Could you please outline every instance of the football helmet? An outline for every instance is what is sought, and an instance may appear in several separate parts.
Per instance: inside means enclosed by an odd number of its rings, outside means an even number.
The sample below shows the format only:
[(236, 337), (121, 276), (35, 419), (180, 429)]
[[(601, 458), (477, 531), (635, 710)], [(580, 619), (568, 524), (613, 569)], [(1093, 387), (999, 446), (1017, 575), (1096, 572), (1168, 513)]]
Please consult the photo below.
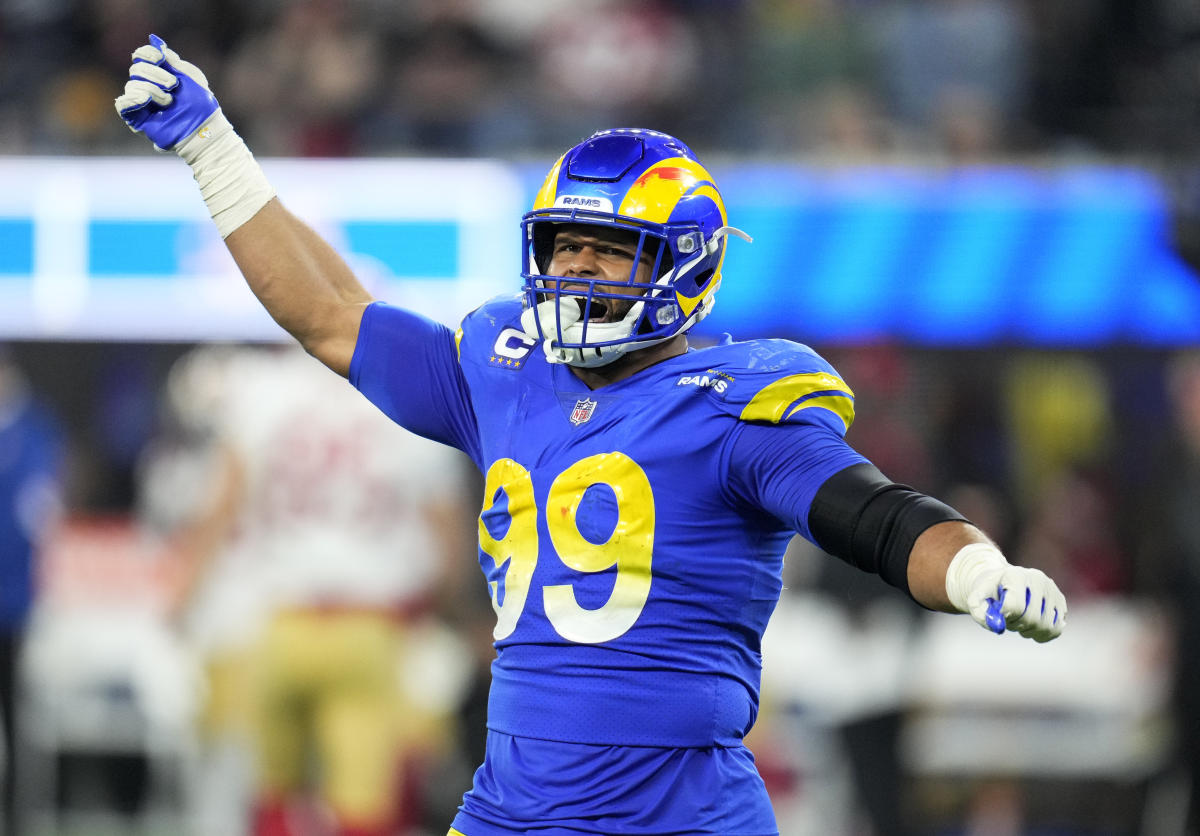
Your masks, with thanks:
[[(629, 351), (665, 341), (689, 329), (711, 311), (719, 285), (727, 235), (750, 239), (746, 234), (727, 225), (723, 200), (712, 178), (685, 143), (667, 134), (643, 129), (601, 130), (566, 152), (551, 169), (522, 223), (525, 308), (521, 326), (530, 337), (541, 340), (549, 360), (580, 367), (608, 365)], [(628, 232), (636, 250), (628, 279), (616, 293), (610, 279), (548, 274), (556, 232), (564, 224), (598, 225)], [(604, 321), (593, 312), (607, 310), (611, 300), (625, 300), (636, 299), (619, 320)], [(645, 259), (654, 266), (639, 282), (639, 267)]]

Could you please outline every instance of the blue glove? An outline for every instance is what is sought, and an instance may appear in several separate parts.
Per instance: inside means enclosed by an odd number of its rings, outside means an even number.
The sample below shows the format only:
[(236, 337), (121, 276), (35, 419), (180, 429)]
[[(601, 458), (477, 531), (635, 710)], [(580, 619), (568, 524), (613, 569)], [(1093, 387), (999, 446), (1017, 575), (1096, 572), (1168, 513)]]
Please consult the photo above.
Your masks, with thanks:
[(130, 78), (122, 95), (114, 101), (119, 115), (134, 132), (144, 132), (159, 150), (169, 150), (197, 131), (219, 108), (218, 102), (209, 89), (206, 77), (195, 65), (183, 60), (156, 35), (151, 34), (150, 44), (139, 47), (132, 55), (134, 61), (129, 71)]

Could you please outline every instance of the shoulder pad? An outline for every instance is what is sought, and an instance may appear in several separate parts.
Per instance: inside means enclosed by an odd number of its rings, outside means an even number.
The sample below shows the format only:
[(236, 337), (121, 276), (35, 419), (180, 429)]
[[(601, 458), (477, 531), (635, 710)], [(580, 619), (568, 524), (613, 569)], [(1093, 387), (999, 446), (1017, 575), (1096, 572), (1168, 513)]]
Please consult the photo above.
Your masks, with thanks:
[(710, 370), (727, 381), (727, 386), (710, 388), (713, 398), (727, 411), (744, 421), (768, 423), (807, 423), (824, 425), (843, 435), (854, 421), (854, 394), (829, 363), (807, 346), (786, 340), (769, 339), (721, 345), (705, 351), (705, 356), (714, 361)]
[(520, 294), (510, 294), (493, 298), (471, 312), (462, 321), (455, 334), (456, 345), (460, 363), (469, 361), (498, 367), (520, 369), (538, 346), (538, 342), (524, 334), (519, 323), (524, 304)]

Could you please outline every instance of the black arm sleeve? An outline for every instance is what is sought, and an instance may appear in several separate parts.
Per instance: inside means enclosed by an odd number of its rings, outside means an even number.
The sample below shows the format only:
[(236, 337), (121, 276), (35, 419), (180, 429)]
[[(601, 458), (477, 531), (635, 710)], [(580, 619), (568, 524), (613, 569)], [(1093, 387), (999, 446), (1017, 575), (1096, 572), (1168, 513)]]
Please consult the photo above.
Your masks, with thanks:
[(921, 533), (934, 524), (947, 521), (967, 521), (962, 515), (944, 503), (890, 480), (871, 463), (859, 463), (839, 471), (824, 482), (815, 495), (809, 513), (809, 526), (815, 542), (827, 552), (862, 570), (880, 575), (885, 581), (911, 595), (907, 578), (908, 561), (913, 545)]

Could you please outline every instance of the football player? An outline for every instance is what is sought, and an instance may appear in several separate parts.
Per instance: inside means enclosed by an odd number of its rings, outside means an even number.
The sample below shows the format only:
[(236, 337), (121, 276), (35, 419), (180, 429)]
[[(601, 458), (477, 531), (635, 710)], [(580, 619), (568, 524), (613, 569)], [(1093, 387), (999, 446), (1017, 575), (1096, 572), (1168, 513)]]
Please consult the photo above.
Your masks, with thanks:
[[(146, 491), (158, 506), (178, 503), (182, 493), (170, 479), (202, 485), (202, 495), (173, 513), (164, 507), (157, 516), (178, 518), (175, 528), (190, 585), (185, 622), (190, 643), (205, 659), (207, 701), (201, 718), (200, 823), (206, 833), (236, 832), (250, 800), (233, 791), (253, 785), (253, 833), (257, 836), (284, 836), (321, 806), (343, 834), (386, 836), (419, 812), (395, 803), (404, 770), (424, 748), (441, 748), (446, 711), (422, 706), (401, 687), (395, 672), (433, 632), (432, 603), (463, 550), (461, 453), (403, 432), (356, 392), (293, 345), (248, 348), (202, 347), (184, 356), (171, 370), (168, 389), (174, 418), (205, 438), (187, 456), (181, 445), (148, 468)], [(248, 782), (242, 754), (251, 754), (255, 780)], [(422, 720), (425, 740), (407, 731)]]
[(1068, 609), (1063, 595), (1043, 572), (1011, 565), (986, 535), (945, 504), (889, 480), (844, 441), (854, 413), (854, 395), (830, 365), (806, 346), (783, 340), (732, 342), (694, 351), (686, 332), (712, 310), (727, 243), (744, 234), (728, 225), (720, 192), (691, 149), (673, 137), (647, 130), (602, 130), (566, 152), (553, 166), (523, 223), (523, 292), (485, 302), (454, 330), (370, 297), (333, 249), (285, 209), (197, 71), (154, 36), (138, 50), (117, 109), (129, 126), (188, 162), (220, 232), (251, 288), (276, 320), (315, 357), (343, 376), (400, 425), (466, 452), (486, 477), (478, 553), (497, 617), (486, 756), (452, 823), (451, 834), (708, 834), (764, 836), (778, 832), (768, 797), (742, 738), (755, 721), (760, 678), (760, 638), (780, 593), (783, 547), (796, 531), (829, 552), (897, 587), (928, 609), (967, 613), (996, 633), (1011, 630), (1042, 643), (1061, 634)]

